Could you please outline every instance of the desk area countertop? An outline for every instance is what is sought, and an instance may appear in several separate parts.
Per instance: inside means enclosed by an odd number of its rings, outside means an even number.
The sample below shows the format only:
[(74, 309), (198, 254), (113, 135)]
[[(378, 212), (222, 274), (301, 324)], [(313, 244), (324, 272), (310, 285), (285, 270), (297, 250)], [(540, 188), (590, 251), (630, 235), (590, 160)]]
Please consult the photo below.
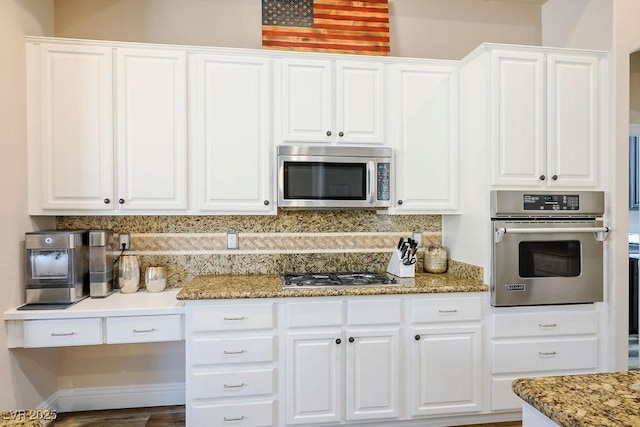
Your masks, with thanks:
[(394, 286), (368, 286), (343, 288), (331, 287), (307, 289), (283, 289), (278, 275), (222, 275), (196, 276), (178, 293), (177, 298), (183, 300), (232, 299), (259, 298), (307, 297), (406, 294), (435, 293), (478, 292), (488, 292), (488, 286), (484, 283), (464, 278), (451, 274), (433, 274), (421, 273), (416, 275), (413, 286), (404, 285)]
[(93, 317), (109, 317), (143, 315), (184, 314), (184, 303), (176, 298), (181, 288), (167, 288), (163, 292), (153, 293), (142, 290), (135, 293), (125, 294), (117, 291), (104, 298), (86, 298), (64, 309), (48, 310), (19, 310), (15, 308), (4, 312), (4, 320), (33, 320), (54, 318), (59, 319), (67, 319)]
[(640, 371), (622, 371), (624, 372), (587, 374), (518, 379), (514, 381), (512, 386), (515, 394), (541, 413), (562, 427), (597, 426), (640, 426)]

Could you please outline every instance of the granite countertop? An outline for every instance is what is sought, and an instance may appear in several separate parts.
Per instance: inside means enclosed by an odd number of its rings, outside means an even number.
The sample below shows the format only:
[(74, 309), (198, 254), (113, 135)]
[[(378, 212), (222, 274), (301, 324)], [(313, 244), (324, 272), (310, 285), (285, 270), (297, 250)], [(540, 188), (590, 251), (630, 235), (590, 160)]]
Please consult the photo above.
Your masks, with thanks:
[(196, 276), (178, 293), (177, 298), (183, 300), (224, 299), (299, 297), (330, 296), (369, 295), (400, 294), (435, 293), (478, 292), (488, 292), (488, 286), (480, 282), (447, 273), (443, 274), (417, 274), (412, 285), (355, 287), (349, 288), (324, 288), (283, 290), (279, 275), (220, 275)]
[(640, 426), (640, 371), (625, 371), (620, 372), (517, 379), (513, 381), (512, 386), (515, 394), (562, 427), (595, 426)]

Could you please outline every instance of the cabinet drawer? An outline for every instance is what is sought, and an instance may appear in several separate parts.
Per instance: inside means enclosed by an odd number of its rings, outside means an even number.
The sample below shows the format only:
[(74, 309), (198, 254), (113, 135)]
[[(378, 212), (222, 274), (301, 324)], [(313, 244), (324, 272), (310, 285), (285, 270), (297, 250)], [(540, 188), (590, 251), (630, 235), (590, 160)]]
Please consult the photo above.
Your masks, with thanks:
[(99, 318), (83, 318), (79, 319), (60, 319), (32, 320), (24, 321), (23, 328), (24, 347), (50, 347), (67, 346), (90, 345), (102, 344), (103, 340), (102, 331), (102, 320)]
[(189, 357), (194, 365), (221, 364), (234, 364), (268, 362), (272, 362), (274, 358), (274, 344), (275, 338), (271, 336), (263, 337), (242, 337), (226, 339), (193, 339), (191, 355)]
[(384, 323), (389, 324), (394, 324), (401, 323), (402, 319), (401, 310), (401, 301), (398, 299), (384, 299), (386, 300), (368, 301), (350, 301), (348, 304), (348, 325), (365, 325), (380, 324)]
[(182, 324), (180, 315), (161, 315), (159, 316), (138, 316), (112, 317), (106, 319), (106, 340), (107, 344), (126, 343), (156, 342), (165, 341), (178, 341), (182, 339)]
[(192, 380), (191, 384), (192, 398), (197, 399), (205, 399), (263, 395), (274, 393), (274, 369), (261, 370), (230, 372), (198, 372), (192, 374)]
[(512, 381), (515, 379), (521, 377), (510, 377), (512, 378), (494, 379), (491, 380), (491, 411), (512, 410), (520, 410), (522, 406), (522, 400), (512, 391)]
[(296, 302), (287, 304), (287, 323), (288, 327), (329, 326), (343, 326), (343, 303), (340, 301), (317, 301), (315, 302)]
[(551, 336), (585, 334), (596, 334), (598, 330), (598, 316), (596, 311), (579, 311), (553, 311), (532, 313), (496, 314), (493, 315), (493, 336), (497, 338), (520, 337)]
[(196, 427), (227, 427), (231, 426), (254, 427), (270, 427), (275, 425), (273, 417), (273, 401), (259, 402), (234, 403), (219, 405), (207, 405), (193, 404), (192, 419), (189, 420), (189, 425)]
[(594, 338), (586, 338), (582, 339), (571, 339), (554, 341), (544, 340), (533, 342), (492, 343), (493, 359), (492, 373), (496, 374), (501, 373), (508, 373), (553, 371), (595, 369), (598, 365), (598, 340)]
[(412, 312), (411, 316), (412, 323), (446, 322), (469, 321), (473, 321), (480, 320), (482, 315), (482, 304), (481, 297), (476, 296), (470, 297), (433, 298), (425, 299), (421, 299), (412, 301)]
[(194, 307), (192, 310), (193, 315), (192, 320), (192, 329), (197, 332), (216, 331), (227, 331), (259, 329), (272, 329), (274, 326), (274, 304), (249, 304), (225, 305), (202, 307)]

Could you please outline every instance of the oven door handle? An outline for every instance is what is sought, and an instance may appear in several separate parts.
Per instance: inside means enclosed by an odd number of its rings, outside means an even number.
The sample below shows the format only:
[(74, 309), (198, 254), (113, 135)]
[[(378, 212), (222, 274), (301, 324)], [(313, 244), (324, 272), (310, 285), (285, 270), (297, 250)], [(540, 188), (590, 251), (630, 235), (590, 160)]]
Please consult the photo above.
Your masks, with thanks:
[(502, 241), (505, 234), (538, 234), (561, 233), (593, 233), (597, 241), (605, 241), (608, 235), (611, 230), (610, 227), (583, 227), (569, 228), (571, 227), (563, 228), (509, 228), (501, 227), (495, 229), (494, 238), (494, 243), (499, 243)]

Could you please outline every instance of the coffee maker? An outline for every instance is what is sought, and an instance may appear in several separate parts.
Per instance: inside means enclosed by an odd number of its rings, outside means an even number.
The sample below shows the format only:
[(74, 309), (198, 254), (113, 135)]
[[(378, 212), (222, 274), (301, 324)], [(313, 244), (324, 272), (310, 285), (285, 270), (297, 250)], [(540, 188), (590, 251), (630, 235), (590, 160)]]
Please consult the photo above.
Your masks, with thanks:
[(105, 297), (113, 292), (113, 230), (89, 230), (89, 268), (90, 298), (100, 298)]

